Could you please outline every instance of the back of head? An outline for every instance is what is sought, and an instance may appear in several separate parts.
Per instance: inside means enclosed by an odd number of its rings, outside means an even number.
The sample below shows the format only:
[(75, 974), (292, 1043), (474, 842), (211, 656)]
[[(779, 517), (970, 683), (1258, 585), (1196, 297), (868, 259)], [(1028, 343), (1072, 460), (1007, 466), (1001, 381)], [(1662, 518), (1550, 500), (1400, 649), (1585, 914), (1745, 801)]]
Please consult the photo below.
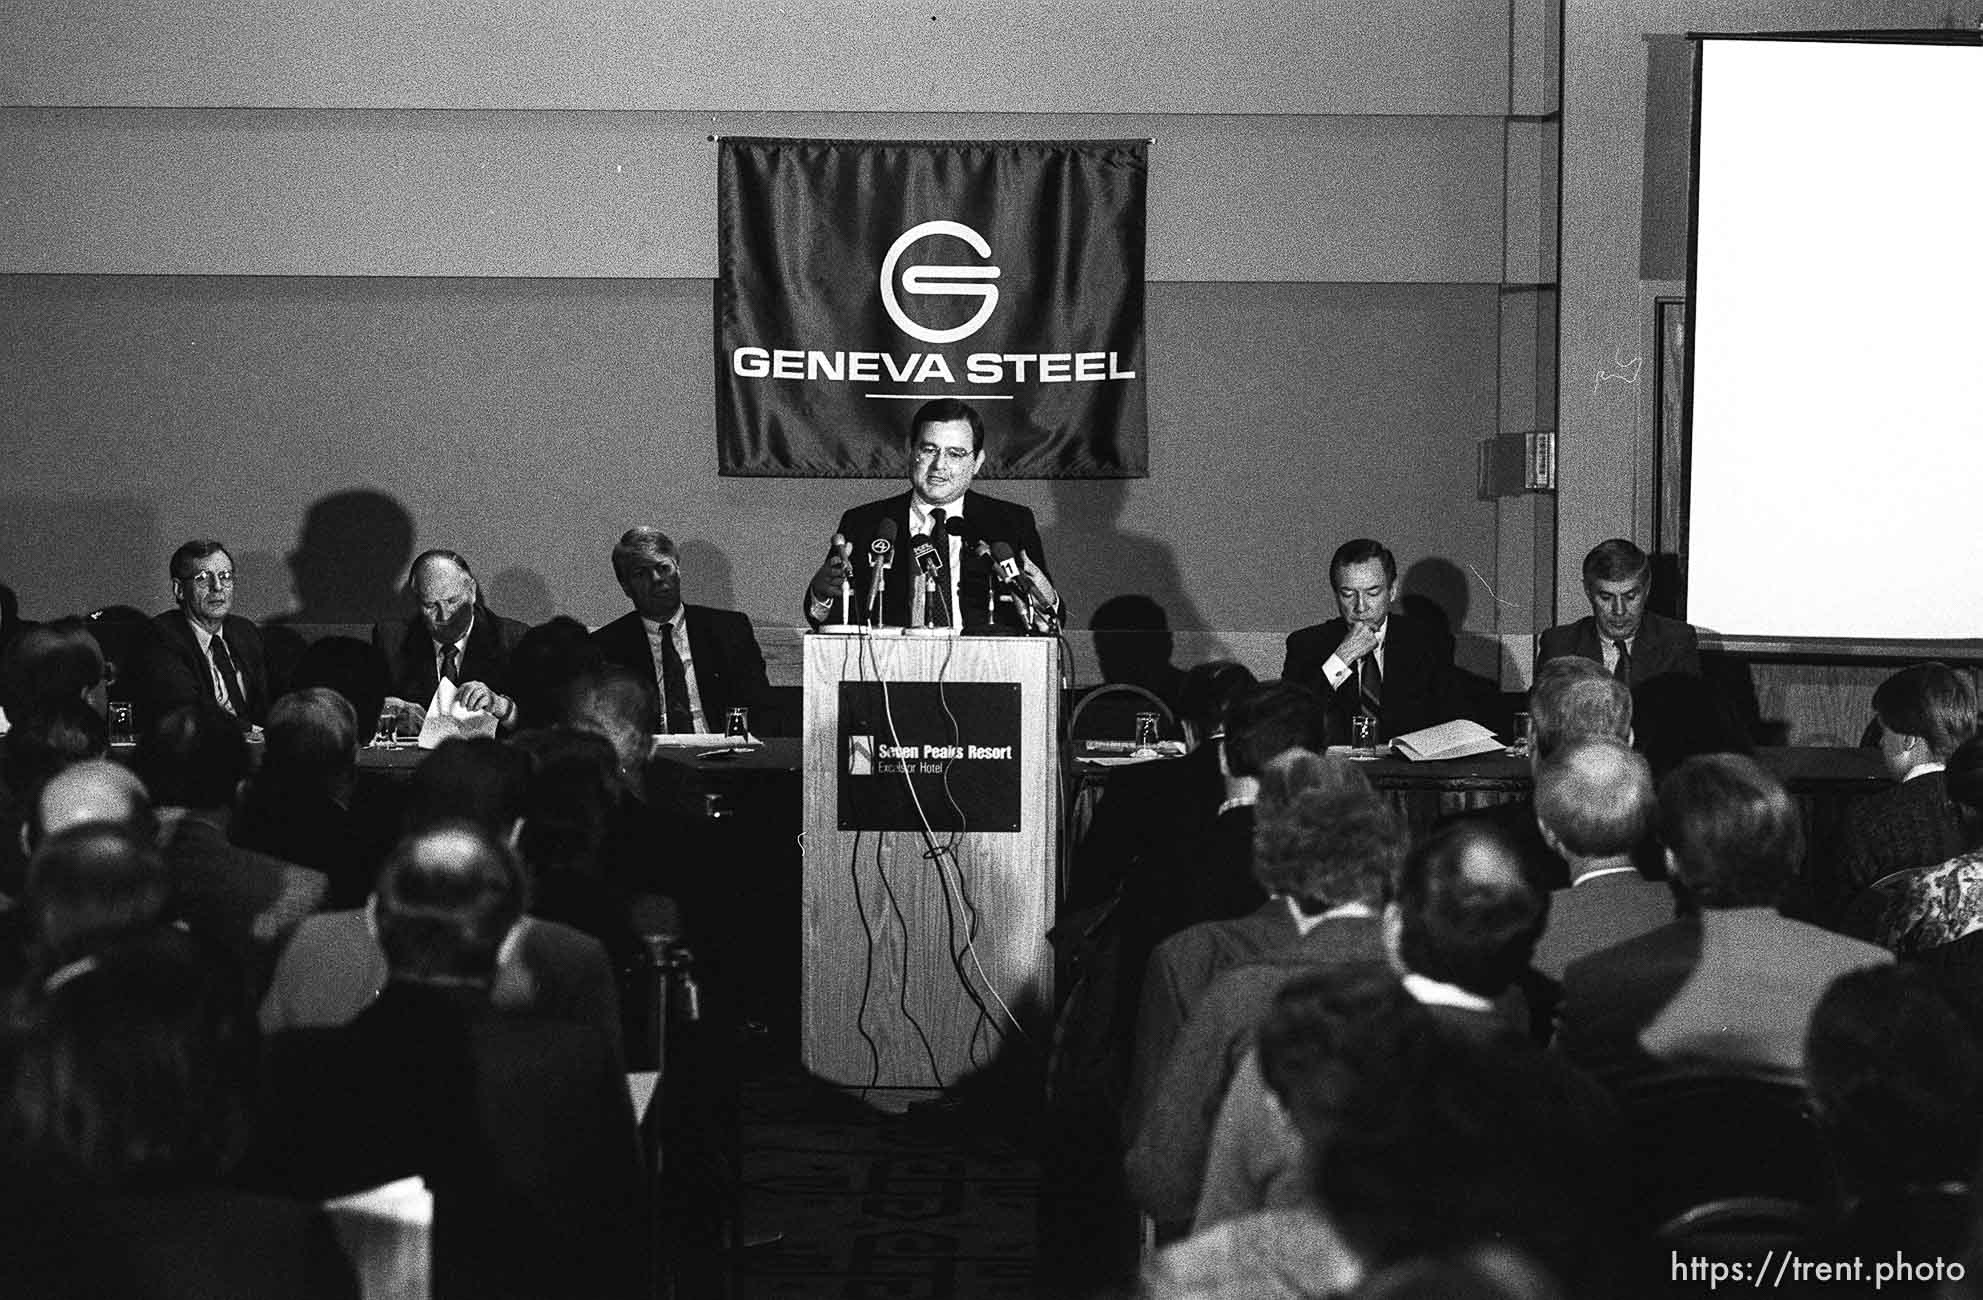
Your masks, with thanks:
[(1240, 692), (1257, 684), (1257, 679), (1250, 669), (1234, 660), (1213, 660), (1193, 666), (1186, 673), (1179, 692), (1180, 720), (1190, 724), (1201, 742), (1224, 734), (1225, 717), (1231, 702)]
[(45, 958), (58, 961), (99, 940), (157, 923), (170, 895), (170, 878), (158, 851), (127, 828), (107, 822), (87, 822), (51, 834), (41, 841), (28, 866), (27, 907), (34, 926), (36, 945)]
[[(1256, 1039), (1262, 1079), (1292, 1111), (1291, 1098), (1303, 1094), (1308, 1117), (1325, 1125), (1344, 1101), (1364, 1062), (1359, 1056), (1374, 1040), (1365, 1027), (1376, 1019), (1409, 1020), (1426, 1014), (1387, 962), (1360, 961), (1325, 967), (1299, 977), (1280, 989)], [(1303, 1134), (1313, 1147), (1326, 1144), (1327, 1133), (1320, 1130)]]
[(1480, 997), (1494, 997), (1506, 990), (1526, 969), (1548, 916), (1548, 899), (1530, 883), (1519, 853), (1495, 825), (1475, 819), (1461, 819), (1433, 832), (1408, 855), (1398, 880), (1399, 955), (1406, 968), (1428, 978), (1457, 986)]
[(1262, 774), (1253, 846), (1253, 876), (1269, 894), (1290, 897), (1310, 916), (1349, 904), (1382, 905), (1405, 845), (1404, 831), (1389, 805), (1353, 764), (1298, 748), (1270, 760)]
[(223, 964), (214, 964), (193, 938), (171, 927), (156, 926), (107, 943), (53, 973), (22, 1001), (13, 1087), (6, 1103), (7, 1136), (42, 1175), (112, 1192), (164, 1191), (217, 1180), (224, 1174), (242, 1133), (257, 1049), (253, 1021), (237, 981)]
[(408, 786), (403, 825), (409, 834), (440, 823), (459, 821), (473, 822), (494, 838), (506, 837), (523, 814), (524, 794), (528, 781), (529, 760), (523, 753), (493, 738), (483, 737), (470, 739), (452, 738), (434, 749), (414, 772)]
[[(90, 697), (104, 682), (105, 663), (100, 647), (81, 618), (70, 617), (24, 628), (0, 657), (0, 709), (15, 719), (61, 700)], [(101, 706), (101, 698), (92, 698), (92, 702)]]
[(128, 768), (101, 757), (72, 763), (47, 780), (35, 802), (30, 827), (36, 841), (73, 826), (105, 821), (121, 826), (148, 842), (152, 831), (151, 804), (144, 786)]
[(1923, 738), (1936, 760), (1945, 760), (1961, 745), (1977, 734), (1977, 695), (1968, 677), (1939, 662), (1911, 665), (1884, 680), (1873, 695), (1873, 708), (1883, 726), (1890, 732)]
[(1672, 858), (1673, 873), (1692, 901), (1702, 908), (1775, 907), (1803, 860), (1805, 840), (1797, 808), (1782, 783), (1748, 757), (1729, 754), (1709, 754), (1688, 759), (1660, 782), (1658, 828)]
[(1597, 662), (1579, 657), (1564, 657), (1548, 661), (1539, 667), (1529, 695), (1529, 710), (1532, 716), (1534, 752), (1540, 760), (1560, 745), (1575, 737), (1602, 736), (1629, 742), (1632, 736), (1633, 704), (1631, 692)]
[(493, 979), (498, 949), (524, 910), (520, 874), (508, 851), (479, 825), (461, 820), (439, 822), (411, 833), (391, 852), (382, 868), (373, 904), (379, 939), (394, 980), (417, 983), (486, 985)]
[(1650, 830), (1657, 807), (1651, 769), (1644, 757), (1616, 738), (1582, 737), (1568, 740), (1539, 763), (1536, 773), (1534, 803), (1538, 821), (1569, 856), (1585, 859), (1618, 857), (1630, 853)]
[(1975, 1153), (1983, 1140), (1983, 1049), (1971, 1024), (1948, 1002), (1923, 967), (1902, 964), (1867, 968), (1839, 977), (1828, 989), (1813, 1013), (1806, 1037), (1806, 1076), (1809, 1095), (1852, 1195), (1880, 1186), (1888, 1188), (1966, 1181), (1974, 1171)]
[(1236, 777), (1258, 777), (1270, 759), (1294, 747), (1318, 751), (1326, 748), (1325, 724), (1320, 700), (1313, 691), (1297, 683), (1270, 681), (1236, 690), (1225, 714), (1223, 752), (1227, 770)]
[(273, 778), (301, 787), (329, 790), (350, 777), (356, 769), (359, 719), (348, 699), (330, 687), (310, 687), (285, 694), (270, 707), (266, 727), (266, 750), (258, 781)]
[(558, 727), (530, 733), (533, 767), (525, 797), (524, 821), (517, 847), (529, 868), (540, 880), (555, 871), (595, 872), (616, 795), (617, 757), (608, 741), (591, 733)]
[(507, 671), (507, 687), (518, 708), (518, 728), (529, 729), (556, 724), (563, 694), (574, 680), (605, 665), (604, 657), (583, 624), (567, 616), (558, 616), (526, 632), (512, 651)]
[(244, 736), (235, 718), (213, 704), (205, 701), (169, 711), (146, 725), (136, 750), (135, 766), (157, 805), (206, 810), (231, 808), (249, 769), (249, 757)]
[(1944, 778), (1948, 796), (1964, 827), (1966, 844), (1973, 848), (1983, 843), (1983, 735), (1972, 738), (1956, 748), (1947, 761)]
[(367, 641), (345, 635), (319, 638), (306, 648), (291, 675), (291, 685), (294, 690), (322, 687), (335, 691), (347, 701), (360, 725), (369, 731), (378, 717), (384, 700), (389, 692), (388, 671), (383, 653)]
[(109, 751), (108, 728), (105, 719), (79, 697), (43, 705), (26, 714), (11, 717), (12, 727), (0, 741), (0, 782), (18, 807), (29, 808), (49, 779), (71, 764), (90, 758), (101, 758)]
[(599, 735), (612, 744), (624, 775), (638, 772), (647, 755), (650, 735), (648, 727), (655, 710), (656, 683), (614, 666), (606, 666), (582, 673), (567, 684), (558, 721), (575, 729)]

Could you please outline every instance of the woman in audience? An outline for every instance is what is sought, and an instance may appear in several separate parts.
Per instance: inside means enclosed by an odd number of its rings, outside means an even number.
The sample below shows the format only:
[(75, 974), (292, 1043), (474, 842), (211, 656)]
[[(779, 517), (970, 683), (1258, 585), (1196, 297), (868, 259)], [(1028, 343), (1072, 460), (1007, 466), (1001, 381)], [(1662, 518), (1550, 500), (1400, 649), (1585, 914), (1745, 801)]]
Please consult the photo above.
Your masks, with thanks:
[(0, 1268), (0, 1289), (11, 1295), (187, 1297), (356, 1297), (357, 1287), (323, 1212), (314, 1205), (233, 1191), (222, 1182), (241, 1147), (257, 1044), (237, 980), (208, 960), (197, 939), (160, 925), (103, 942), (51, 971), (15, 1001), (6, 1034), (6, 1102), (0, 1137), (6, 1174), (0, 1208), (9, 1245)]
[(1839, 1200), (1818, 1244), (1830, 1258), (1954, 1258), (1963, 1246), (1969, 1225), (1969, 1179), (1983, 1143), (1983, 1047), (1972, 1025), (1939, 993), (1927, 972), (1905, 965), (1872, 968), (1843, 976), (1831, 986), (1813, 1014), (1807, 1041), (1807, 1091), (1836, 1176)]
[[(1983, 940), (1976, 937), (1983, 932), (1983, 736), (1966, 741), (1948, 756), (1942, 778), (1967, 851), (1936, 865), (1896, 872), (1875, 883), (1873, 888), (1884, 900), (1877, 938), (1902, 957), (1915, 957), (1958, 943), (1978, 954), (1970, 961), (1983, 963)], [(1959, 954), (1944, 953), (1940, 961), (1961, 961)]]

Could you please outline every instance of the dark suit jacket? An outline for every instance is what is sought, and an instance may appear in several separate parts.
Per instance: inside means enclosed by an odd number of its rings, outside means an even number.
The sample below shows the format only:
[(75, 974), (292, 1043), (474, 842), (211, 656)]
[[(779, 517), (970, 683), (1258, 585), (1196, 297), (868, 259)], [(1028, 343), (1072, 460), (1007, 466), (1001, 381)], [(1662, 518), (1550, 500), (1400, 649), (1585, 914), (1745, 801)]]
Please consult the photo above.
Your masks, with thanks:
[[(1651, 679), (1672, 673), (1699, 677), (1702, 673), (1695, 628), (1682, 621), (1666, 618), (1648, 611), (1644, 614), (1632, 647), (1631, 686), (1636, 687)], [(1580, 657), (1603, 663), (1603, 655), (1595, 619), (1587, 615), (1574, 623), (1548, 628), (1540, 635), (1536, 667), (1554, 658)]]
[[(212, 677), (207, 657), (201, 652), (194, 630), (182, 612), (176, 608), (156, 615), (151, 622), (153, 635), (147, 636), (136, 657), (137, 681), (131, 695), (141, 711), (138, 720), (140, 728), (170, 710), (198, 701), (213, 702)], [(223, 621), (221, 634), (242, 677), (246, 709), (243, 724), (265, 722), (269, 701), (269, 683), (261, 634), (253, 622), (230, 613)]]
[(1194, 1206), (1217, 1113), (1233, 1072), (1271, 1008), (1277, 991), (1296, 978), (1313, 970), (1351, 962), (1386, 960), (1380, 921), (1375, 917), (1350, 917), (1325, 920), (1307, 935), (1271, 949), (1252, 962), (1231, 967), (1217, 976), (1198, 1000), (1163, 1064), (1156, 1087), (1149, 1094), (1124, 1166), (1131, 1192), (1137, 1203), (1161, 1222), (1188, 1219)]
[(1102, 900), (1146, 865), (1165, 857), (1181, 843), (1210, 827), (1225, 796), (1225, 783), (1218, 766), (1218, 742), (1208, 742), (1181, 758), (1146, 762), (1112, 769), (1085, 836), (1076, 848), (1069, 906), (1076, 907)]
[[(1389, 615), (1385, 635), (1380, 722), (1380, 737), (1388, 739), (1457, 718), (1462, 711), (1452, 657), (1452, 643), (1426, 624), (1414, 621), (1394, 607)], [(1351, 737), (1350, 718), (1357, 710), (1359, 697), (1356, 671), (1345, 679), (1340, 690), (1330, 689), (1323, 665), (1348, 634), (1348, 623), (1340, 617), (1295, 631), (1287, 639), (1282, 678), (1313, 688), (1326, 701), (1330, 743), (1347, 743)]]
[(1939, 864), (1962, 853), (1966, 848), (1953, 806), (1949, 801), (1943, 772), (1930, 772), (1855, 801), (1847, 807), (1843, 832), (1837, 848), (1838, 873), (1848, 892), (1856, 891), (1893, 872)]
[[(432, 640), (422, 619), (418, 616), (374, 625), (371, 642), (385, 657), (389, 694), (423, 707), (433, 698), (438, 681)], [(507, 693), (507, 672), (510, 653), (528, 629), (523, 623), (496, 615), (486, 607), (478, 607), (467, 644), (462, 651), (459, 681), (480, 681), (497, 693)]]
[(171, 882), (170, 916), (185, 923), (193, 933), (215, 941), (233, 953), (254, 980), (257, 997), (267, 985), (277, 955), (293, 929), (321, 906), (329, 885), (323, 873), (232, 845), (216, 824), (192, 813), (166, 820), (160, 841)]
[[(697, 688), (710, 731), (722, 733), (728, 707), (739, 706), (751, 709), (751, 727), (757, 734), (782, 734), (769, 714), (768, 684), (763, 659), (749, 618), (742, 613), (694, 605), (684, 605), (684, 616)], [(636, 609), (598, 629), (591, 637), (606, 659), (657, 686), (656, 709), (649, 730), (661, 730), (658, 672), (640, 613)]]
[[(992, 624), (1017, 631), (1023, 626), (1015, 609), (1002, 605), (993, 616), (986, 613), (993, 588), (990, 563), (972, 552), (976, 542), (1007, 542), (1051, 577), (1033, 513), (1023, 506), (970, 491), (960, 500), (966, 531), (959, 576), (960, 626), (969, 628)], [(876, 538), (883, 520), (893, 518), (898, 532), (888, 571), (882, 623), (892, 626), (905, 626), (909, 619), (914, 561), (908, 555), (911, 493), (905, 493), (851, 509), (843, 515), (836, 530), (852, 545), (852, 597), (858, 622), (866, 621), (859, 611), (870, 580), (869, 544)]]
[(289, 1032), (268, 1039), (261, 1123), (242, 1174), (246, 1182), (316, 1199), (418, 1174), (435, 1196), (432, 1268), (434, 1298), (642, 1295), (642, 1178), (629, 1092), (603, 1036), (592, 1027), (496, 1010), (472, 990), (441, 990), (395, 983), (350, 1026)]
[(1701, 947), (1700, 918), (1690, 915), (1571, 963), (1564, 974), (1555, 1049), (1614, 1092), (1659, 1073), (1662, 1067), (1639, 1046), (1639, 1035), (1676, 994), (1698, 963)]
[(1669, 886), (1664, 881), (1650, 881), (1635, 872), (1595, 877), (1582, 885), (1558, 889), (1552, 892), (1547, 928), (1535, 947), (1531, 966), (1543, 975), (1561, 982), (1571, 962), (1660, 927), (1674, 919), (1675, 901)]

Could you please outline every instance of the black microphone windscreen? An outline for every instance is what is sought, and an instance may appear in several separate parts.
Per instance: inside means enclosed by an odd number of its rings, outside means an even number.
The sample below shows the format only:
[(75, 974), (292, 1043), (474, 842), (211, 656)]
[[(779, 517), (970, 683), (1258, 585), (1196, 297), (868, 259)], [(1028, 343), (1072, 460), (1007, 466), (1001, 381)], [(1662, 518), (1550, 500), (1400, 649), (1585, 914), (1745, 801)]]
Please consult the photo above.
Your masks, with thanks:
[(967, 525), (961, 517), (950, 517), (945, 524), (945, 531), (949, 536), (968, 541), (967, 536)]
[(993, 557), (1001, 562), (1015, 559), (1015, 554), (1011, 545), (1004, 541), (995, 541), (991, 546)]
[(886, 541), (892, 546), (898, 539), (900, 531), (897, 520), (892, 517), (887, 517), (882, 520), (877, 531), (877, 539)]

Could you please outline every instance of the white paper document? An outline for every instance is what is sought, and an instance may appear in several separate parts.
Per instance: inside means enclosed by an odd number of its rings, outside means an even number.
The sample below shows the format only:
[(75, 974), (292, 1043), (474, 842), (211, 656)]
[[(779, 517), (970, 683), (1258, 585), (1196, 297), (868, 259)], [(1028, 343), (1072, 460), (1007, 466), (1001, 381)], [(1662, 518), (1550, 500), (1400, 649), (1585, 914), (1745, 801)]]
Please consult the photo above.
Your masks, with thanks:
[(497, 721), (492, 714), (460, 705), (456, 698), (457, 684), (442, 677), (429, 704), (417, 742), (419, 749), (431, 750), (450, 738), (494, 737), (497, 732)]
[(1394, 753), (1414, 761), (1436, 761), (1504, 751), (1504, 746), (1488, 729), (1471, 720), (1459, 719), (1395, 738), (1393, 742)]

